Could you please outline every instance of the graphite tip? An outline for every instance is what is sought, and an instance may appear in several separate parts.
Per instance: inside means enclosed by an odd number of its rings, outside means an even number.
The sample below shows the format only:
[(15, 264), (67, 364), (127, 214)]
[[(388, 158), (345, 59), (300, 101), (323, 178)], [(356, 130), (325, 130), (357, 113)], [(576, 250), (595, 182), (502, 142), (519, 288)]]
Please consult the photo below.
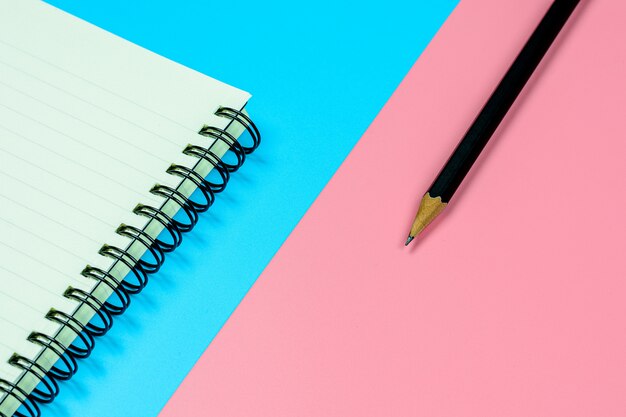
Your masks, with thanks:
[(414, 237), (414, 236), (409, 235), (407, 238), (406, 243), (405, 241), (405, 246), (407, 246), (413, 241)]

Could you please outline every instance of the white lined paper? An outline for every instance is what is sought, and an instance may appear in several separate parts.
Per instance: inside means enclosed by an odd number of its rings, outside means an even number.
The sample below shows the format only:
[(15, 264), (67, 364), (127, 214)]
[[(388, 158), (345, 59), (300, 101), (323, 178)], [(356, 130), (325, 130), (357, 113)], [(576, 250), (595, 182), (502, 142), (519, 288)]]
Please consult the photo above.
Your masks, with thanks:
[[(198, 160), (181, 152), (187, 144), (210, 146), (211, 140), (196, 133), (205, 124), (225, 128), (229, 120), (212, 115), (219, 106), (242, 108), (249, 98), (248, 94), (165, 59), (41, 2), (0, 0), (0, 378), (16, 383), (23, 372), (6, 362), (14, 352), (35, 359), (41, 349), (25, 339), (34, 330), (54, 335), (59, 326), (44, 317), (51, 307), (72, 314), (78, 304), (62, 296), (68, 285), (90, 291), (96, 282), (79, 275), (87, 264), (109, 269), (112, 260), (97, 254), (104, 242), (124, 249), (130, 241), (114, 232), (121, 223), (144, 227), (148, 219), (133, 214), (132, 209), (139, 203), (160, 207), (164, 200), (148, 192), (155, 183), (176, 187), (181, 180), (164, 172), (172, 162), (192, 167)], [(0, 412), (11, 415), (16, 405), (15, 401), (0, 395)]]

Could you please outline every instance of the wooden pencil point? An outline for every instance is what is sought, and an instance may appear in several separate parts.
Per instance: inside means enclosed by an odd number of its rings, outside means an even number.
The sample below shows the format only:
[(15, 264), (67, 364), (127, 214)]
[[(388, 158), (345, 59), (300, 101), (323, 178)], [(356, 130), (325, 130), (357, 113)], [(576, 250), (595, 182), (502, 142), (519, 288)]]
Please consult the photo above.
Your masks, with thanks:
[(406, 243), (406, 246), (441, 213), (462, 182), (511, 107), (580, 1), (581, 0), (554, 0), (552, 4), (478, 115), (459, 143), (423, 198)]
[(441, 196), (431, 197), (430, 193), (426, 193), (422, 199), (416, 216), (409, 234), (406, 245), (407, 245), (427, 227), (444, 209), (447, 204), (443, 202)]

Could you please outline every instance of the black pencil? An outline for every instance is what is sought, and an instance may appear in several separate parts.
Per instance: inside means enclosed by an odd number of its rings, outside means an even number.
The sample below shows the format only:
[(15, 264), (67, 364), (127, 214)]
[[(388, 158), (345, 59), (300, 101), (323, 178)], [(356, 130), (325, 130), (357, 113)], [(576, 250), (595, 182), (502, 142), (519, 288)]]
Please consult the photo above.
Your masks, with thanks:
[(442, 212), (523, 88), (578, 4), (580, 0), (555, 0), (482, 109), (422, 199), (416, 216), (405, 245), (407, 245)]

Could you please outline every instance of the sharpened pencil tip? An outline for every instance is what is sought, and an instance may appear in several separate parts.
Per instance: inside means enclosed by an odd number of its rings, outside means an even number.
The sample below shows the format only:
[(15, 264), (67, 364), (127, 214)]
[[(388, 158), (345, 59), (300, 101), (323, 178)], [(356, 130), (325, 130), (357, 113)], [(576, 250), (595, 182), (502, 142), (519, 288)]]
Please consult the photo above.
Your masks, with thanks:
[(407, 238), (406, 243), (405, 241), (405, 246), (407, 246), (413, 241), (414, 237), (409, 235)]

